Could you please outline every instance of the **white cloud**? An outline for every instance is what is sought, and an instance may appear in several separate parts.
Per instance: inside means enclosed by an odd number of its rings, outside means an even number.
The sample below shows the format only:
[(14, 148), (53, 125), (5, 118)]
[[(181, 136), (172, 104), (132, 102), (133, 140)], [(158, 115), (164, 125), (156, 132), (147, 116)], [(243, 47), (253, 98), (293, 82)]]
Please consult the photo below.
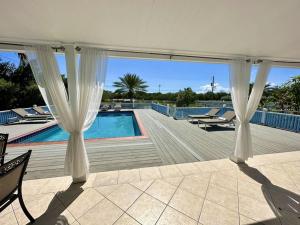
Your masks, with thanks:
[[(215, 83), (215, 87), (214, 91), (215, 93), (218, 92), (224, 92), (229, 93), (229, 88), (225, 87), (218, 83)], [(206, 84), (201, 86), (200, 85), (200, 90), (196, 93), (205, 93), (211, 91), (211, 84)]]
[(278, 86), (278, 84), (274, 82), (268, 82), (267, 84), (271, 85), (270, 86), (270, 87), (274, 87)]

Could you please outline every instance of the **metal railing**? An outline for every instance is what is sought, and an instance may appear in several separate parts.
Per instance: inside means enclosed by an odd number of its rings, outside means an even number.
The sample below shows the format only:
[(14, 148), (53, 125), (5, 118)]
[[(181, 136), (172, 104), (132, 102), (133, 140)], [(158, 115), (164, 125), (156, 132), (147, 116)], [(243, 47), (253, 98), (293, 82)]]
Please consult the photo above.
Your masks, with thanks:
[[(17, 117), (17, 119), (21, 119), (21, 117), (17, 114), (14, 112), (10, 110), (6, 110), (4, 111), (0, 111), (0, 125), (3, 124), (7, 124), (11, 118)], [(120, 103), (122, 109), (151, 109), (151, 102), (146, 102), (148, 103)], [(36, 111), (31, 107), (27, 107), (29, 108), (24, 108), (28, 113), (32, 114), (36, 114)], [(103, 105), (108, 105), (112, 108), (115, 106), (113, 105), (119, 104), (115, 102), (115, 103), (110, 102), (108, 103), (103, 103)], [(42, 107), (45, 111), (49, 111), (48, 107), (46, 106), (42, 106)]]
[[(300, 132), (300, 115), (289, 114), (264, 111), (257, 110), (252, 118), (250, 122), (254, 124), (258, 124), (285, 130), (296, 132)], [(152, 109), (161, 113), (165, 115), (173, 117), (175, 119), (187, 119), (187, 116), (193, 114), (204, 114), (208, 112), (212, 107), (171, 107), (159, 104), (152, 103)], [(230, 107), (220, 107), (220, 112), (216, 115), (221, 115), (228, 111), (234, 110)]]

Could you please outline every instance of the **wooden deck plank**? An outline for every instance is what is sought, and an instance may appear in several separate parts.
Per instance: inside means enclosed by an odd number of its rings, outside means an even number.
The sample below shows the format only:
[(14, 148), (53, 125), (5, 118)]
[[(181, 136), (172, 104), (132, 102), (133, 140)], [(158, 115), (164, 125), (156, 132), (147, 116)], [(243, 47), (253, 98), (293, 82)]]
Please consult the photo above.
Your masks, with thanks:
[[(225, 158), (231, 154), (234, 148), (235, 131), (231, 128), (210, 128), (206, 131), (195, 124), (191, 124), (185, 120), (176, 120), (149, 109), (143, 110), (136, 110), (147, 133), (147, 138), (108, 140), (86, 141), (86, 147), (90, 163), (90, 172), (97, 172), (111, 170), (128, 169), (179, 163), (194, 162), (200, 160), (211, 160)], [(15, 157), (28, 149), (33, 150), (28, 169), (27, 179), (43, 178), (64, 175), (64, 170), (63, 168), (66, 149), (66, 143), (29, 146), (22, 146), (8, 147), (8, 155), (7, 160)], [(254, 155), (300, 150), (300, 134), (263, 126), (251, 124)], [(26, 132), (31, 129), (26, 125)], [(15, 125), (14, 129), (21, 129)]]

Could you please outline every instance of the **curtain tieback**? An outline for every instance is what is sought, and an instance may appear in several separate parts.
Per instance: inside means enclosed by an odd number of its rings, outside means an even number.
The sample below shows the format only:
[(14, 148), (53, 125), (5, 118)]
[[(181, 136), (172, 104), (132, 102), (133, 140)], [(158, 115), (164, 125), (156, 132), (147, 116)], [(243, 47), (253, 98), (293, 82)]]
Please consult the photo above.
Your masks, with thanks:
[(83, 133), (83, 131), (72, 131), (71, 134), (78, 135), (82, 135)]
[(238, 121), (238, 124), (247, 126), (248, 124), (249, 126), (249, 121), (247, 120), (243, 121)]

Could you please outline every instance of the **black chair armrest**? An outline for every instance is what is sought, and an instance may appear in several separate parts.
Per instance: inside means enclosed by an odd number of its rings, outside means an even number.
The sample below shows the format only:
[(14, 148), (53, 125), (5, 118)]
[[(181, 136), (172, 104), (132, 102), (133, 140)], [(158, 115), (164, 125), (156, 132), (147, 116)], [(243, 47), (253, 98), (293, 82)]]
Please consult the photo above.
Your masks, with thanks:
[(0, 154), (0, 158), (2, 158), (6, 156), (8, 154), (6, 153), (2, 154)]

